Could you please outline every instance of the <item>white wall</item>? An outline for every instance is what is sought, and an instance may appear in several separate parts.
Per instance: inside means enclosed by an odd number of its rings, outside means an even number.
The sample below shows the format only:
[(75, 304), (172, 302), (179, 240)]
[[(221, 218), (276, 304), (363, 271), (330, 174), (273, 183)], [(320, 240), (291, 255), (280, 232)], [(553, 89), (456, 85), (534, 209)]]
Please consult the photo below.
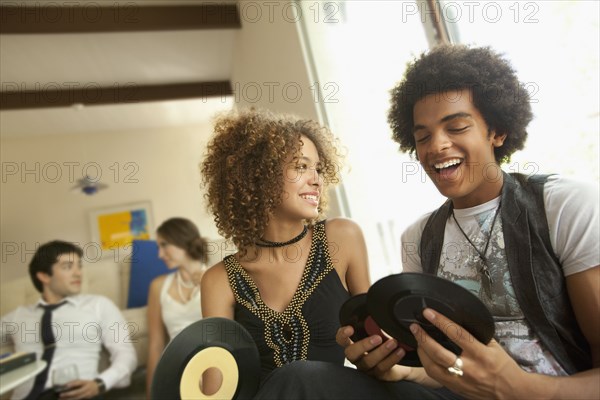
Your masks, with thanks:
[[(317, 90), (323, 88), (323, 83), (317, 82), (312, 75), (305, 52), (303, 40), (298, 27), (303, 18), (310, 18), (308, 14), (303, 14), (296, 2), (287, 0), (276, 2), (239, 2), (242, 27), (236, 34), (232, 71), (233, 101), (236, 107), (241, 108), (254, 107), (268, 109), (275, 112), (295, 115), (299, 117), (320, 121), (320, 115)], [(329, 192), (329, 216), (338, 216), (343, 214), (338, 188), (332, 188)]]
[[(89, 211), (141, 201), (151, 201), (155, 228), (168, 217), (179, 216), (189, 218), (197, 224), (202, 234), (212, 238), (218, 237), (212, 218), (206, 211), (200, 187), (199, 166), (207, 139), (212, 131), (211, 124), (141, 132), (124, 132), (61, 136), (44, 136), (1, 139), (2, 183), (0, 201), (2, 257), (0, 271), (0, 279), (4, 282), (26, 274), (28, 263), (37, 244), (56, 239), (78, 242), (83, 246), (91, 242)], [(102, 174), (101, 181), (110, 186), (91, 197), (70, 189), (82, 175), (86, 166), (90, 175)], [(93, 261), (97, 255), (90, 253), (88, 261)], [(69, 163), (79, 163), (70, 170)], [(24, 169), (35, 172), (24, 173)], [(95, 247), (88, 247), (91, 252)]]
[[(3, 171), (0, 209), (2, 253), (0, 278), (3, 282), (25, 274), (36, 245), (54, 239), (61, 239), (85, 244), (91, 241), (89, 210), (148, 200), (152, 202), (155, 227), (162, 221), (173, 216), (187, 217), (197, 223), (203, 236), (218, 237), (211, 217), (207, 214), (199, 187), (200, 181), (198, 166), (212, 128), (209, 123), (201, 126), (138, 132), (99, 133), (94, 135), (52, 136), (16, 139), (3, 137), (1, 152)], [(303, 52), (302, 41), (293, 12), (296, 8), (294, 2), (282, 1), (270, 12), (275, 3), (263, 6), (262, 2), (241, 2), (242, 29), (237, 32), (231, 80), (234, 88), (233, 105), (237, 107), (254, 106), (297, 115), (304, 118), (318, 119), (318, 109), (315, 97), (316, 82), (312, 79)], [(69, 167), (63, 163), (79, 162), (74, 169), (76, 179), (81, 178), (83, 165), (100, 164), (103, 182), (109, 184), (109, 188), (91, 197), (69, 191), (75, 182), (70, 182)], [(125, 169), (126, 163), (137, 166), (136, 183), (125, 183), (125, 176), (134, 169)], [(334, 192), (330, 202), (330, 215), (340, 215)], [(23, 166), (32, 171), (39, 164), (39, 180), (34, 173), (22, 175)], [(62, 177), (56, 180), (56, 165), (51, 163), (58, 163), (62, 168)], [(16, 164), (19, 171), (14, 175), (8, 175)], [(119, 177), (115, 177), (114, 164), (119, 166)], [(90, 166), (88, 172), (94, 173), (95, 169)], [(262, 7), (258, 16), (256, 6)]]
[(235, 93), (234, 100), (237, 107), (248, 107), (252, 106), (270, 109), (277, 112), (294, 114), (304, 118), (317, 119), (317, 110), (311, 86), (315, 86), (308, 71), (307, 60), (304, 58), (301, 39), (297, 26), (302, 16), (293, 14), (298, 8), (294, 1), (281, 1), (279, 2), (240, 2), (240, 13), (242, 29), (237, 32), (232, 69), (232, 82)]

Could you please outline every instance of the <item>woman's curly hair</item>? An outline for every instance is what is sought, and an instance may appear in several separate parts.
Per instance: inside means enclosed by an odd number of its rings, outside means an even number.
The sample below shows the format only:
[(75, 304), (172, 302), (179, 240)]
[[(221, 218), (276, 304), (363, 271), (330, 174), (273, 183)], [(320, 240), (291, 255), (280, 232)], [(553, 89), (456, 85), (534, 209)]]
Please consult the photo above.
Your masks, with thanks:
[(393, 132), (392, 138), (400, 145), (400, 151), (414, 154), (416, 145), (413, 133), (413, 109), (416, 102), (428, 95), (452, 90), (471, 89), (474, 105), (482, 115), (490, 131), (507, 135), (503, 145), (495, 149), (495, 159), (500, 164), (508, 161), (514, 152), (523, 148), (527, 135), (526, 128), (533, 117), (530, 102), (530, 97), (525, 85), (519, 82), (515, 72), (508, 61), (488, 47), (472, 48), (462, 45), (444, 45), (436, 48), (422, 55), (408, 66), (403, 79), (391, 92), (391, 107), (388, 113), (388, 121)]
[(284, 178), (284, 167), (290, 156), (299, 157), (302, 134), (310, 139), (315, 145), (319, 155), (321, 169), (320, 175), (323, 179), (323, 189), (318, 210), (320, 218), (327, 207), (326, 185), (339, 182), (340, 155), (336, 147), (337, 141), (328, 129), (311, 120), (302, 120), (290, 116), (276, 115), (267, 110), (252, 110), (234, 111), (218, 118), (215, 125), (214, 134), (207, 146), (207, 154), (201, 165), (202, 182), (206, 190), (205, 196), (209, 210), (213, 213), (215, 222), (220, 234), (227, 239), (232, 239), (237, 248), (241, 250), (253, 245), (263, 234), (268, 223), (270, 214), (282, 201)]

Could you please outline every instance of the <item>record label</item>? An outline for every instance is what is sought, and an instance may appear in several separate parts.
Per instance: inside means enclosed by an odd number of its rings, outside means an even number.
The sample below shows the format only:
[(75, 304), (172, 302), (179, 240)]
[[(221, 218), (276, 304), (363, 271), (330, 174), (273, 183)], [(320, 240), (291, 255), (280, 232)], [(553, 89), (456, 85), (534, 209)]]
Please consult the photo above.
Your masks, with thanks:
[[(230, 352), (220, 347), (208, 347), (195, 354), (185, 367), (180, 382), (180, 394), (182, 399), (233, 399), (239, 382), (239, 371), (235, 359)], [(219, 370), (223, 378), (220, 388), (214, 394), (206, 395), (201, 391), (199, 377), (210, 368), (215, 368)]]
[[(260, 360), (257, 348), (251, 336), (242, 325), (232, 320), (224, 318), (206, 318), (190, 325), (178, 334), (166, 347), (156, 368), (151, 388), (151, 400), (176, 399), (251, 399), (258, 389), (260, 381)], [(211, 395), (205, 395), (201, 390), (202, 375), (208, 368), (217, 368), (221, 373), (222, 383), (217, 392)]]

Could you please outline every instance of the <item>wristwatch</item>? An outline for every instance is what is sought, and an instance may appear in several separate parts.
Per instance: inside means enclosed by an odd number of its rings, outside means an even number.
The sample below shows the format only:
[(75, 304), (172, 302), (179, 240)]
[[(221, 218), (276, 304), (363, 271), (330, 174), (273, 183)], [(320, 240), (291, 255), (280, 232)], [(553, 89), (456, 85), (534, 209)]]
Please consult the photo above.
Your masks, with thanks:
[(94, 380), (97, 384), (98, 386), (99, 394), (104, 394), (106, 391), (106, 386), (104, 382), (101, 378), (95, 378)]

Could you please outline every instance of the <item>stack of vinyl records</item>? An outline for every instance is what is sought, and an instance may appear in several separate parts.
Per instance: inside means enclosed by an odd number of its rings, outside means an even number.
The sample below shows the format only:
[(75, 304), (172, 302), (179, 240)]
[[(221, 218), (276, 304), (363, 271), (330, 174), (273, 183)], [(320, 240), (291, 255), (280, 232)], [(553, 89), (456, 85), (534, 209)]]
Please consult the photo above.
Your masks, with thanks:
[(11, 371), (15, 369), (26, 365), (32, 363), (36, 362), (36, 353), (30, 352), (19, 352), (15, 353), (8, 353), (1, 356), (0, 361), (0, 375)]

